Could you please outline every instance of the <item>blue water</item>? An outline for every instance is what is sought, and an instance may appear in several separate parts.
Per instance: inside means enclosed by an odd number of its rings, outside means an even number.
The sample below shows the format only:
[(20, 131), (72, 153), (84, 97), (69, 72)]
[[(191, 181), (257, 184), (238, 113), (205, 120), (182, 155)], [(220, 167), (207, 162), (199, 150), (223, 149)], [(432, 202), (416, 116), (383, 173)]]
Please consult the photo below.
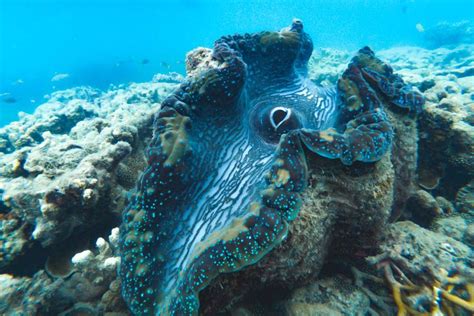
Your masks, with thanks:
[[(220, 35), (279, 29), (289, 24), (294, 16), (302, 19), (306, 30), (313, 37), (316, 47), (332, 47), (352, 50), (367, 44), (378, 50), (398, 45), (420, 45), (420, 35), (415, 26), (418, 22), (426, 27), (444, 21), (474, 20), (474, 0), (389, 0), (385, 1), (363, 0), (283, 0), (261, 1), (239, 0), (146, 0), (0, 0), (0, 96), (5, 95), (0, 101), (0, 126), (16, 119), (19, 111), (32, 112), (36, 106), (44, 101), (43, 96), (54, 91), (80, 85), (88, 85), (105, 89), (111, 84), (146, 81), (150, 80), (154, 73), (174, 71), (184, 72), (183, 60), (186, 52), (197, 46), (210, 46)], [(67, 78), (57, 81), (50, 81), (55, 74), (69, 74)]]

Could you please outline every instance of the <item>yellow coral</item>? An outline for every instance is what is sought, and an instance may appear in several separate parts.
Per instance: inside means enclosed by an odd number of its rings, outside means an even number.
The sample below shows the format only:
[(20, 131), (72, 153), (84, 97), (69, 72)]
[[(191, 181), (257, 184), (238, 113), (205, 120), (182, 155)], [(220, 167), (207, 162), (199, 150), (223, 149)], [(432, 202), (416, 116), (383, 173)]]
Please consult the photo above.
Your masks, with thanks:
[[(461, 308), (470, 312), (474, 312), (474, 283), (464, 278), (459, 273), (449, 274), (445, 269), (440, 269), (437, 274), (431, 277), (431, 282), (416, 284), (409, 280), (395, 264), (389, 261), (380, 264), (384, 272), (385, 278), (391, 289), (393, 298), (398, 310), (397, 316), (424, 315), (455, 315), (456, 308)], [(431, 305), (429, 312), (420, 311), (410, 304), (413, 300), (409, 300), (419, 294), (426, 294), (430, 297)], [(466, 299), (460, 296), (467, 294), (468, 298)]]

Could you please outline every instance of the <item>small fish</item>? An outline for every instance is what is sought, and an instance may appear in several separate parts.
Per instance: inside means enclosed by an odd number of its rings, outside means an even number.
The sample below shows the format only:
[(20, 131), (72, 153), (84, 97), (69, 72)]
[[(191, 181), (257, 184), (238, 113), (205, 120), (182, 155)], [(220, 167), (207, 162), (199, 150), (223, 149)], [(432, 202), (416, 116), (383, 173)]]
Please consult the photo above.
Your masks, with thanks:
[(10, 93), (8, 92), (4, 92), (6, 93), (0, 93), (0, 97), (2, 97), (10, 95)]
[(14, 84), (12, 85), (20, 85), (24, 83), (24, 80), (20, 79), (18, 79), (12, 83)]
[(66, 79), (67, 78), (71, 76), (67, 73), (60, 73), (55, 75), (51, 78), (52, 83), (53, 82), (54, 82)]
[(424, 27), (421, 23), (417, 23), (416, 26), (417, 31), (421, 33), (423, 33), (425, 31)]
[(402, 14), (406, 14), (408, 12), (409, 6), (410, 5), (416, 1), (414, 0), (400, 0), (401, 10)]
[(11, 103), (15, 103), (18, 101), (13, 97), (8, 97), (1, 100), (5, 103), (6, 103), (13, 104)]
[(172, 68), (171, 67), (170, 64), (169, 64), (165, 62), (162, 62), (160, 63), (161, 67), (168, 69)]
[(150, 63), (150, 60), (145, 58), (145, 60), (144, 58), (141, 62), (141, 64), (145, 65)]

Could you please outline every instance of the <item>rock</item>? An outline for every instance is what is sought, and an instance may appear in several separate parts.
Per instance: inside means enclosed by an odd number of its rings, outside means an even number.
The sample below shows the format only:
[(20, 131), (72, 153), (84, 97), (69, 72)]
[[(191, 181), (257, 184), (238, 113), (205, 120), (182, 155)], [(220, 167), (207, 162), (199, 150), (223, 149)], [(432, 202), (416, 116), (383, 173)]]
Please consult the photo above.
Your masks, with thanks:
[(460, 189), (468, 184), (473, 179), (474, 161), (474, 127), (473, 123), (474, 105), (473, 97), (474, 93), (474, 77), (471, 70), (474, 66), (474, 45), (467, 45), (463, 44), (456, 47), (431, 50), (415, 47), (399, 47), (380, 52), (379, 55), (390, 63), (396, 71), (402, 75), (404, 80), (416, 86), (423, 91), (426, 99), (425, 110), (418, 120), (419, 139), (417, 181), (420, 187), (431, 192), (435, 197), (442, 197), (452, 202)]
[(469, 222), (469, 220), (461, 215), (455, 215), (436, 219), (433, 225), (433, 231), (437, 232), (450, 237), (458, 241), (463, 242), (469, 245), (468, 241), (469, 237), (467, 233)]
[(350, 52), (329, 48), (321, 48), (315, 50), (308, 63), (308, 77), (318, 85), (327, 86), (331, 86), (336, 84), (337, 80), (347, 67), (347, 65), (353, 56)]
[(464, 238), (464, 240), (468, 246), (469, 245), (472, 248), (474, 248), (474, 223), (470, 223), (467, 227), (465, 231)]
[(442, 209), (444, 214), (452, 214), (455, 210), (453, 203), (449, 201), (445, 198), (441, 196), (439, 196), (435, 198), (437, 203), (441, 209)]
[(416, 117), (398, 110), (389, 106), (386, 110), (394, 130), (394, 135), (392, 147), (391, 161), (393, 166), (395, 175), (394, 180), (394, 186), (393, 201), (390, 220), (393, 221), (399, 218), (403, 212), (409, 198), (416, 190), (416, 176), (418, 157), (418, 133)]
[(451, 22), (443, 21), (438, 23), (434, 26), (427, 28), (423, 33), (423, 38), (429, 48), (435, 48), (446, 45), (452, 45), (470, 42), (470, 43), (474, 42), (474, 27), (470, 21), (466, 20), (461, 20), (463, 21)]
[(439, 205), (437, 201), (431, 194), (426, 191), (422, 190), (418, 190), (411, 196), (407, 202), (405, 218), (409, 214), (410, 214), (409, 218), (415, 223), (425, 228), (429, 228), (435, 218), (443, 214), (443, 209)]
[(392, 260), (414, 275), (422, 273), (431, 270), (436, 271), (442, 268), (448, 271), (460, 271), (472, 268), (468, 267), (466, 259), (472, 256), (470, 248), (461, 242), (447, 236), (422, 228), (412, 222), (406, 221), (392, 224), (387, 232), (384, 236), (379, 248), (379, 252), (385, 254), (385, 257)]
[(6, 313), (6, 311), (10, 309), (12, 305), (20, 305), (21, 301), (18, 293), (18, 289), (22, 288), (26, 282), (27, 284), (30, 279), (26, 278), (16, 278), (10, 275), (6, 274), (0, 274), (0, 284), (1, 288), (0, 295), (0, 313)]
[(290, 299), (282, 303), (277, 303), (279, 309), (285, 315), (292, 316), (341, 315), (354, 316), (359, 315), (361, 316), (369, 314), (370, 304), (370, 300), (362, 291), (355, 286), (351, 280), (341, 276), (322, 279), (306, 287), (300, 288), (294, 291)]
[(441, 195), (445, 197), (449, 200), (453, 200), (456, 192), (473, 178), (474, 159), (472, 155), (474, 148), (474, 127), (461, 120), (453, 111), (441, 109), (441, 105), (436, 105), (428, 103), (426, 112), (420, 122), (420, 132), (422, 136), (420, 140), (419, 182), (425, 189), (434, 190), (435, 195)]
[[(366, 315), (370, 312), (370, 300), (361, 289), (354, 285), (353, 280), (341, 275), (337, 275), (329, 277), (325, 277), (306, 286), (295, 289), (288, 297), (278, 298), (280, 296), (269, 288), (268, 293), (253, 296), (252, 302), (241, 305), (231, 310), (231, 315), (240, 316), (263, 315), (307, 316), (340, 315), (354, 316), (359, 315), (361, 316)], [(272, 296), (272, 300), (267, 298)]]
[(312, 282), (316, 279), (323, 265), (328, 259), (329, 254), (332, 258), (351, 258), (360, 250), (374, 247), (389, 218), (393, 201), (393, 186), (394, 174), (390, 158), (387, 156), (375, 164), (355, 164), (349, 167), (342, 166), (339, 162), (312, 156), (310, 186), (303, 195), (303, 205), (298, 217), (291, 225), (289, 234), (282, 244), (254, 265), (235, 273), (221, 275), (207, 288), (200, 294), (201, 304), (201, 312), (205, 314), (213, 314), (225, 308), (231, 308), (251, 297), (253, 293), (267, 289), (289, 291)]
[(459, 189), (456, 195), (455, 202), (458, 209), (461, 212), (469, 214), (472, 216), (474, 215), (474, 180), (471, 180), (468, 184), (463, 187)]
[(107, 311), (128, 314), (124, 303), (121, 299), (116, 279), (119, 259), (114, 253), (113, 237), (108, 243), (104, 238), (99, 238), (96, 243), (96, 251), (86, 250), (75, 255), (72, 259), (73, 273), (63, 277), (51, 276), (42, 271), (37, 272), (33, 277), (29, 278), (14, 277), (6, 274), (0, 275), (0, 298), (2, 298), (0, 305), (0, 313), (4, 314), (25, 313), (29, 315), (45, 314), (78, 315), (96, 315)]

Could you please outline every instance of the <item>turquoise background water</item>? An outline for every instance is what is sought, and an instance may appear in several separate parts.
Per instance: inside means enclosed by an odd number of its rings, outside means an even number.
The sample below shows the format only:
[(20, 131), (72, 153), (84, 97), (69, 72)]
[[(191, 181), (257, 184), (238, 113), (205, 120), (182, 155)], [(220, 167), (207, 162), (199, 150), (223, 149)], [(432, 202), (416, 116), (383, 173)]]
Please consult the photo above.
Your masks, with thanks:
[[(385, 1), (363, 0), (306, 0), (278, 0), (266, 1), (234, 0), (157, 0), (153, 1), (97, 0), (0, 0), (0, 95), (7, 93), (17, 101), (13, 103), (0, 102), (0, 126), (16, 119), (19, 111), (32, 112), (36, 106), (44, 101), (43, 96), (53, 91), (80, 85), (89, 85), (103, 89), (112, 84), (147, 81), (157, 72), (184, 71), (183, 61), (186, 52), (197, 46), (212, 46), (213, 41), (221, 35), (279, 29), (289, 24), (294, 16), (303, 20), (306, 31), (312, 35), (316, 47), (332, 47), (354, 50), (364, 45), (369, 45), (376, 50), (399, 45), (421, 45), (421, 35), (414, 26), (419, 22), (428, 28), (441, 21), (474, 20), (474, 0), (429, 1), (425, 0), (389, 0)], [(70, 77), (52, 83), (51, 78), (59, 73), (67, 73)]]

